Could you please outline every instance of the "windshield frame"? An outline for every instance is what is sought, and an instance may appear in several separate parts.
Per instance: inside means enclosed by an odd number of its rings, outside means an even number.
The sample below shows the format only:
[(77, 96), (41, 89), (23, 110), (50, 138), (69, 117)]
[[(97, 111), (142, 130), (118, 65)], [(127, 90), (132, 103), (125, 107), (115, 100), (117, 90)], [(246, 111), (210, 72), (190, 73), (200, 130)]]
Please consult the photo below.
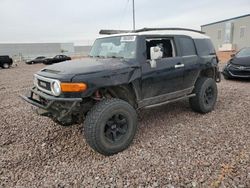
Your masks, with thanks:
[[(138, 40), (138, 36), (136, 35), (119, 35), (115, 36), (113, 35), (107, 37), (97, 38), (92, 46), (91, 51), (89, 53), (89, 57), (100, 58), (112, 58), (129, 59), (136, 59), (137, 57), (137, 52)], [(132, 56), (126, 56), (123, 54), (123, 56), (109, 55), (100, 55), (100, 51), (99, 54), (94, 54), (95, 46), (95, 45), (99, 45), (96, 43), (99, 42), (101, 40), (103, 40), (103, 44), (105, 40), (109, 40), (113, 38), (120, 38), (120, 44), (125, 43), (133, 42), (134, 45), (132, 46), (131, 53), (134, 53), (130, 55)], [(126, 38), (127, 37), (134, 37), (134, 39), (132, 40), (124, 40), (123, 42), (122, 38)], [(119, 49), (121, 45), (116, 47)], [(115, 44), (112, 46), (116, 46)], [(99, 44), (101, 44), (100, 42)], [(107, 52), (109, 52), (108, 50)], [(124, 53), (126, 52), (122, 52)]]

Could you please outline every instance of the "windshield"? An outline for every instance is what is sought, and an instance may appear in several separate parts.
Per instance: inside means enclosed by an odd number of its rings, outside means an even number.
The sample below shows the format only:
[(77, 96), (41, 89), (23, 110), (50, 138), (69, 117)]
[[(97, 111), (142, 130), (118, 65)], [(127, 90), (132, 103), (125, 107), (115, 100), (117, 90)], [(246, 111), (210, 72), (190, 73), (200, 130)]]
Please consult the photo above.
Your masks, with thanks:
[(236, 57), (250, 57), (250, 48), (245, 48), (243, 49), (236, 54)]
[(117, 37), (112, 37), (97, 39), (94, 43), (90, 53), (90, 56), (96, 57), (113, 58), (123, 58), (130, 59), (135, 58), (136, 54), (136, 36), (119, 36)]

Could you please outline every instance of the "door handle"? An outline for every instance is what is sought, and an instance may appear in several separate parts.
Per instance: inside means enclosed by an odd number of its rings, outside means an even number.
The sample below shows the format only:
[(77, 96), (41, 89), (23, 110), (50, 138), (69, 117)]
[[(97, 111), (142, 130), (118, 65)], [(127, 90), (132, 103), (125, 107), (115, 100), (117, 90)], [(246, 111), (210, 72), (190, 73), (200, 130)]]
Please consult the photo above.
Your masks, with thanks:
[(184, 64), (176, 64), (175, 66), (176, 70), (178, 68), (180, 68), (184, 67)]

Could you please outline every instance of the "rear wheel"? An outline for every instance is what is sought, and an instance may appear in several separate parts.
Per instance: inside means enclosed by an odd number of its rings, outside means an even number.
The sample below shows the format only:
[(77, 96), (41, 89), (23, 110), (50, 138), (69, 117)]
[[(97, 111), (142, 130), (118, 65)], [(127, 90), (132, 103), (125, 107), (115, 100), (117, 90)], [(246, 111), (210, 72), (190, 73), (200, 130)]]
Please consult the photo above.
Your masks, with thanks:
[(4, 63), (3, 66), (4, 69), (7, 69), (11, 66), (7, 63)]
[(90, 111), (87, 115), (84, 124), (84, 131), (87, 143), (96, 151), (102, 154), (107, 156), (115, 154), (124, 150), (131, 144), (135, 135), (137, 128), (137, 114), (134, 108), (128, 103), (122, 100), (118, 99), (108, 99), (100, 102), (95, 105)]
[(189, 102), (192, 109), (197, 112), (202, 113), (207, 113), (213, 110), (214, 107), (217, 99), (217, 95), (218, 91), (217, 90), (217, 86), (215, 80), (211, 78), (207, 78), (203, 77), (198, 79), (195, 85), (195, 89), (194, 89), (196, 96), (189, 99)]

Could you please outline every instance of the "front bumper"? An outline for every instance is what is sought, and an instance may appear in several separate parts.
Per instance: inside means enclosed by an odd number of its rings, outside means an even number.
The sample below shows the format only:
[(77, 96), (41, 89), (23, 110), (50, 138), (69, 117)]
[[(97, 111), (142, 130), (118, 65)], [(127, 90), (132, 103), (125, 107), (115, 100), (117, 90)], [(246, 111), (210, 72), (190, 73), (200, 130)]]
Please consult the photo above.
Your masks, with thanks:
[(232, 78), (250, 78), (250, 70), (248, 69), (240, 69), (240, 68), (229, 65), (226, 65), (223, 70), (222, 74)]
[(40, 91), (35, 87), (33, 87), (27, 96), (21, 95), (19, 96), (27, 102), (37, 107), (43, 109), (46, 113), (44, 114), (49, 114), (46, 116), (51, 116), (55, 118), (59, 121), (60, 121), (66, 118), (72, 114), (76, 109), (82, 101), (82, 98), (61, 98), (52, 96), (44, 93)]

